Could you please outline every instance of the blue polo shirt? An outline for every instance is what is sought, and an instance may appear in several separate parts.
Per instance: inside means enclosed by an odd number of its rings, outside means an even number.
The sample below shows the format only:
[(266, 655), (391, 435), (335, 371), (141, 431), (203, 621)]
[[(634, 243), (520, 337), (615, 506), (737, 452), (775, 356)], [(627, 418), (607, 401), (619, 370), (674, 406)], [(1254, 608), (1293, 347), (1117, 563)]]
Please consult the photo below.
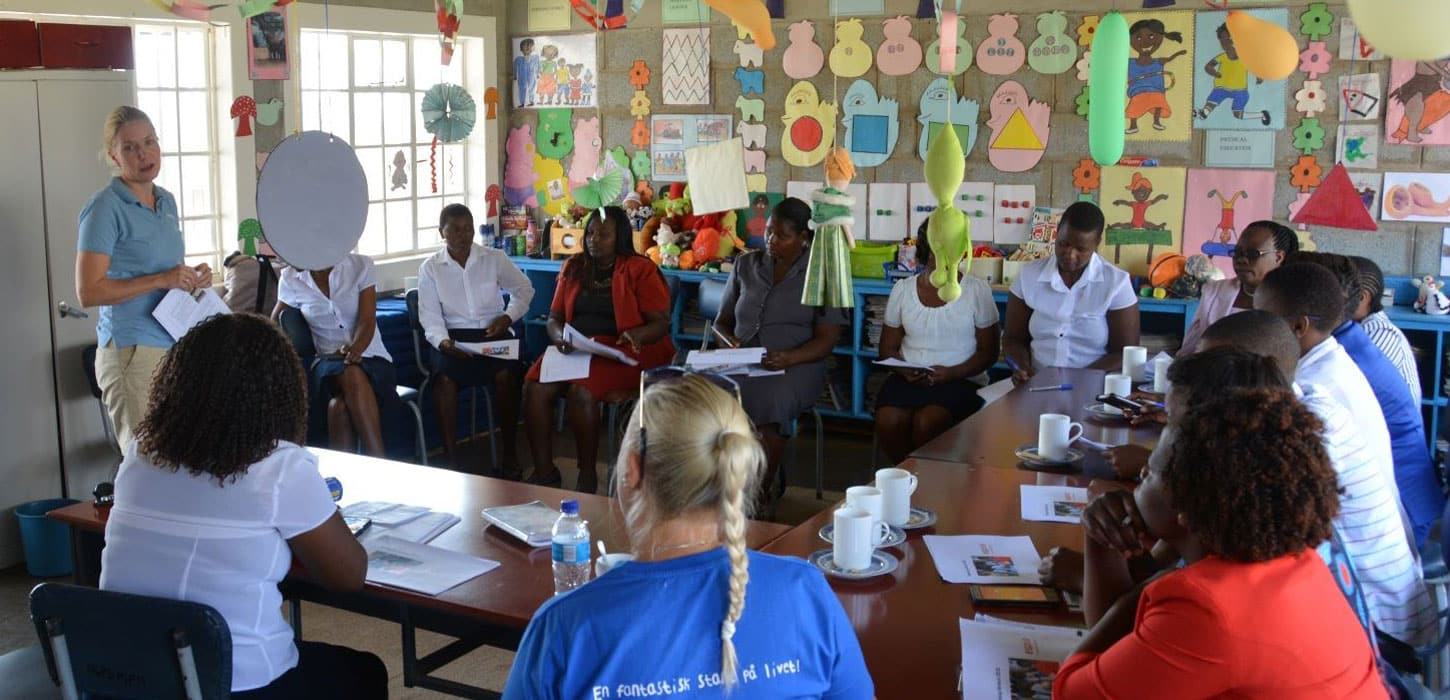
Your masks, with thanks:
[[(155, 185), (156, 209), (150, 209), (139, 200), (117, 176), (107, 187), (94, 194), (82, 209), (79, 218), (78, 250), (110, 256), (108, 279), (132, 279), (166, 271), (183, 262), (185, 249), (176, 202), (171, 193)], [(173, 343), (171, 336), (151, 315), (166, 291), (152, 291), (117, 304), (99, 307), (98, 344), (104, 346), (113, 341), (117, 348), (140, 346), (170, 348)]]
[(1390, 434), (1395, 476), (1401, 501), (1412, 525), (1417, 547), (1422, 546), (1435, 520), (1440, 517), (1446, 501), (1434, 469), (1425, 435), (1420, 408), (1414, 402), (1404, 378), (1356, 322), (1347, 321), (1334, 331), (1333, 335), (1365, 376), (1379, 403)]

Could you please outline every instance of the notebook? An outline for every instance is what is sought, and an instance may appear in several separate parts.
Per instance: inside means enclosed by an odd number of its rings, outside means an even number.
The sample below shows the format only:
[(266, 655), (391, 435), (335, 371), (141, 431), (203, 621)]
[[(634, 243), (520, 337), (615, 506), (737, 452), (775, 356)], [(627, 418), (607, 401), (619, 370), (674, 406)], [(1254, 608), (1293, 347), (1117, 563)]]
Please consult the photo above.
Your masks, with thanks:
[(536, 500), (528, 503), (483, 509), (481, 515), (490, 523), (533, 547), (543, 547), (550, 546), (552, 542), (552, 528), (560, 512)]

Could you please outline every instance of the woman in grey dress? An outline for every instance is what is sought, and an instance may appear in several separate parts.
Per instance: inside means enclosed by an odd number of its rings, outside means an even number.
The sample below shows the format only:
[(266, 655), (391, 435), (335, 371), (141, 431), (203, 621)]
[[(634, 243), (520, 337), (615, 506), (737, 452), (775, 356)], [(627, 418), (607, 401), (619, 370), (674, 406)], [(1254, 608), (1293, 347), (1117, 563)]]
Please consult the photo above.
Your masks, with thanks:
[[(774, 208), (768, 225), (765, 252), (755, 251), (739, 256), (729, 278), (714, 327), (734, 346), (767, 348), (761, 364), (769, 370), (784, 370), (785, 374), (765, 377), (738, 377), (744, 408), (759, 432), (769, 462), (765, 483), (774, 485), (792, 420), (815, 405), (825, 386), (826, 361), (839, 337), (842, 325), (850, 321), (845, 309), (807, 306), (801, 303), (812, 234), (809, 228), (811, 209), (804, 201), (787, 197)], [(772, 494), (772, 489), (763, 489), (762, 494)]]

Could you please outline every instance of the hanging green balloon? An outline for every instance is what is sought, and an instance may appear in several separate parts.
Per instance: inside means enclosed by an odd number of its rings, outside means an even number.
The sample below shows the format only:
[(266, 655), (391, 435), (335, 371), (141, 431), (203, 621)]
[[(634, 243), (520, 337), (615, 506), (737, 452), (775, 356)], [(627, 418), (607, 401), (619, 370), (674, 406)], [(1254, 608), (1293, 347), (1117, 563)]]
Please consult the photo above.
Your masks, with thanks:
[(1129, 43), (1127, 22), (1120, 13), (1114, 11), (1106, 14), (1099, 23), (1091, 45), (1088, 112), (1090, 153), (1095, 162), (1104, 166), (1117, 164), (1124, 152), (1127, 75), (1129, 55)]
[(938, 201), (938, 206), (928, 218), (927, 237), (936, 259), (936, 266), (929, 279), (944, 301), (949, 302), (959, 297), (962, 291), (957, 272), (959, 264), (971, 247), (970, 223), (965, 214), (955, 207), (956, 194), (965, 176), (965, 157), (955, 129), (945, 128), (939, 130), (929, 146), (923, 172), (929, 188)]

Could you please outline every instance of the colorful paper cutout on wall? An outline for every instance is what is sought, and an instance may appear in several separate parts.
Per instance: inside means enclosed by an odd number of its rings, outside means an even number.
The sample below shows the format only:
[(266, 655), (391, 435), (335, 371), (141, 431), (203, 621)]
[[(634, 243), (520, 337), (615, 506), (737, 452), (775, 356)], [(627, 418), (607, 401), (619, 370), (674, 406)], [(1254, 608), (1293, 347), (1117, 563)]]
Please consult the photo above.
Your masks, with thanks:
[[(1283, 128), (1285, 121), (1286, 80), (1263, 81), (1250, 73), (1239, 58), (1233, 39), (1225, 25), (1227, 12), (1199, 12), (1196, 18), (1196, 29), (1194, 63), (1195, 79), (1193, 89), (1195, 110), (1193, 121), (1194, 128), (1203, 129), (1270, 130)], [(1288, 15), (1287, 9), (1242, 10), (1258, 19), (1287, 27)]]
[(829, 65), (831, 70), (838, 78), (854, 78), (865, 74), (872, 67), (873, 53), (870, 47), (862, 40), (864, 28), (859, 17), (836, 22), (835, 30), (836, 42), (833, 46), (829, 55)]
[(1349, 15), (1340, 19), (1340, 39), (1339, 58), (1343, 60), (1360, 61), (1370, 61), (1381, 60), (1385, 57), (1359, 34), (1353, 19)]
[(640, 150), (635, 152), (630, 162), (630, 169), (636, 181), (649, 180), (651, 172), (651, 159), (649, 151), (645, 150)]
[(1318, 187), (1322, 181), (1323, 169), (1316, 157), (1310, 155), (1304, 155), (1299, 157), (1295, 164), (1290, 169), (1290, 184), (1299, 189), (1301, 193), (1307, 193)]
[(1183, 11), (1122, 13), (1129, 26), (1130, 57), (1128, 67), (1127, 141), (1184, 141), (1190, 138), (1193, 119), (1194, 83), (1198, 69), (1194, 65), (1194, 13)]
[(1380, 211), (1379, 199), (1383, 180), (1382, 174), (1377, 172), (1350, 172), (1349, 177), (1360, 200), (1369, 214), (1373, 217), (1378, 215)]
[(1107, 223), (1103, 241), (1110, 251), (1110, 260), (1133, 275), (1146, 275), (1154, 254), (1171, 251), (1180, 251), (1181, 231), (1183, 225), (1185, 174), (1184, 168), (1168, 167), (1143, 168), (1124, 166), (1103, 167), (1101, 199)]
[[(738, 27), (749, 33), (764, 50), (773, 49), (776, 42), (771, 25), (771, 13), (761, 0), (705, 0), (706, 4), (725, 15)], [(701, 23), (709, 21), (706, 17)]]
[(834, 142), (837, 109), (835, 105), (821, 101), (814, 85), (804, 80), (795, 84), (787, 94), (782, 121), (785, 127), (782, 134), (781, 147), (782, 155), (788, 164), (798, 167), (811, 167), (820, 163)]
[(585, 184), (599, 167), (602, 145), (600, 133), (600, 120), (598, 116), (578, 120), (574, 125), (575, 150), (568, 172), (568, 177), (571, 187), (578, 187)]
[(1377, 123), (1348, 123), (1339, 125), (1336, 152), (1336, 162), (1342, 164), (1347, 168), (1366, 170), (1378, 169), (1379, 140), (1380, 128)]
[(263, 126), (270, 126), (275, 125), (281, 120), (284, 104), (282, 99), (274, 97), (265, 102), (259, 102), (255, 104), (257, 124)]
[(748, 173), (746, 176), (747, 188), (753, 192), (761, 192), (765, 190), (767, 185), (767, 176), (763, 173)]
[(1066, 72), (1072, 68), (1077, 59), (1077, 46), (1073, 38), (1066, 35), (1069, 24), (1065, 13), (1059, 10), (1037, 15), (1036, 26), (1039, 35), (1032, 43), (1027, 52), (1027, 60), (1032, 69), (1043, 74), (1060, 74)]
[(644, 90), (637, 90), (632, 97), (630, 101), (629, 106), (631, 116), (638, 118), (647, 117), (651, 112), (652, 104)]
[(975, 100), (957, 97), (951, 81), (946, 78), (936, 78), (929, 83), (919, 102), (917, 122), (921, 125), (918, 146), (918, 155), (925, 162), (930, 140), (950, 119), (965, 154), (970, 154), (976, 141), (978, 129), (979, 105)]
[(903, 15), (883, 20), (884, 40), (876, 50), (876, 66), (883, 76), (899, 76), (908, 75), (913, 72), (921, 65), (924, 55), (922, 46), (912, 35), (913, 25), (909, 17)]
[(1016, 34), (1019, 28), (1018, 17), (1013, 14), (995, 14), (990, 17), (988, 24), (989, 35), (978, 47), (976, 53), (976, 63), (983, 72), (993, 75), (1008, 75), (1020, 69), (1026, 60), (1026, 48)]
[(1318, 118), (1304, 118), (1293, 131), (1294, 138), (1293, 143), (1294, 148), (1306, 154), (1310, 154), (1324, 147), (1325, 132)]
[(1450, 59), (1431, 61), (1397, 60), (1391, 61), (1389, 89), (1386, 101), (1386, 141), (1390, 143), (1412, 145), (1450, 145), (1450, 102)]
[(790, 77), (797, 80), (810, 79), (821, 71), (825, 62), (825, 53), (815, 41), (815, 32), (814, 23), (809, 20), (801, 20), (788, 26), (788, 38), (789, 42), (782, 59), (782, 70)]
[(631, 130), (631, 143), (637, 148), (643, 149), (649, 146), (651, 141), (651, 133), (649, 124), (645, 118), (641, 117), (636, 119), (635, 123)]
[(710, 105), (710, 28), (663, 29), (663, 73), (662, 82), (663, 102), (667, 105)]
[(1377, 121), (1382, 100), (1382, 91), (1379, 73), (1364, 73), (1338, 77), (1339, 121)]
[(759, 121), (763, 121), (765, 104), (763, 99), (753, 99), (742, 96), (737, 96), (735, 103), (736, 108), (740, 111), (742, 120)]
[(1295, 108), (1297, 112), (1306, 117), (1312, 118), (1326, 110), (1329, 103), (1329, 97), (1320, 80), (1305, 80), (1295, 94)]
[(766, 140), (766, 125), (762, 123), (749, 123), (742, 121), (736, 124), (736, 133), (742, 137), (744, 144), (746, 148), (764, 148)]
[(513, 38), (513, 106), (539, 109), (552, 106), (597, 107), (597, 46), (595, 33), (581, 34), (545, 35)]
[[(1244, 226), (1255, 221), (1274, 218), (1274, 190), (1278, 174), (1271, 170), (1194, 169), (1188, 169), (1185, 192), (1185, 211), (1182, 235), (1182, 251), (1185, 256), (1202, 253), (1212, 256), (1213, 263), (1229, 277), (1233, 276), (1231, 253)], [(1152, 171), (1144, 170), (1145, 174), (1151, 177)]]
[(766, 151), (759, 149), (748, 149), (743, 152), (742, 158), (744, 165), (744, 169), (746, 173), (764, 173), (766, 164)]
[(1101, 19), (1100, 15), (1085, 15), (1082, 18), (1077, 30), (1077, 42), (1080, 47), (1090, 47), (1098, 25)]
[(1299, 31), (1313, 42), (1318, 42), (1333, 31), (1334, 15), (1330, 12), (1326, 3), (1316, 2), (1310, 4), (1300, 16)]
[(1073, 171), (1073, 186), (1079, 190), (1080, 195), (1088, 195), (1100, 188), (1101, 180), (1101, 168), (1090, 158), (1081, 158), (1077, 167)]
[(499, 94), (497, 88), (493, 87), (488, 87), (485, 91), (483, 100), (486, 107), (486, 111), (485, 120), (497, 120), (497, 106), (499, 102)]
[(1445, 223), (1450, 222), (1450, 174), (1432, 173), (1386, 172), (1384, 178), (1381, 200), (1382, 211), (1380, 219), (1388, 221), (1440, 222)]
[(955, 64), (951, 71), (945, 72), (941, 70), (941, 41), (939, 37), (930, 42), (926, 48), (925, 61), (927, 70), (936, 75), (960, 75), (970, 68), (973, 58), (972, 46), (965, 36), (966, 24), (959, 16), (954, 24), (956, 28), (956, 55)]
[(685, 161), (685, 151), (698, 145), (723, 142), (731, 138), (734, 121), (731, 115), (699, 114), (654, 114), (651, 119), (651, 145), (652, 179), (670, 182), (682, 182), (686, 180)]
[[(1076, 79), (1085, 83), (1089, 81), (1091, 69), (1091, 50), (1086, 50), (1074, 65)], [(1085, 111), (1083, 116), (1086, 116)]]
[(251, 96), (243, 95), (235, 98), (230, 109), (230, 116), (238, 121), (234, 136), (239, 138), (253, 136), (252, 120), (257, 114), (257, 105)]
[(572, 108), (549, 108), (539, 110), (539, 120), (536, 135), (537, 153), (543, 158), (558, 160), (563, 158), (574, 149), (574, 137), (572, 121)]
[(739, 84), (739, 92), (743, 95), (762, 95), (764, 91), (764, 80), (765, 72), (761, 70), (753, 70), (742, 67), (737, 67), (734, 72), (734, 76)]
[(562, 163), (558, 160), (545, 158), (536, 153), (534, 159), (534, 169), (536, 176), (534, 185), (537, 207), (550, 216), (558, 215), (562, 211), (563, 203), (571, 197), (571, 191)]
[(406, 190), (409, 182), (408, 171), (408, 159), (406, 154), (402, 149), (398, 149), (395, 153), (392, 162), (393, 170), (390, 177), (391, 186), (390, 191), (401, 190)]
[(1299, 71), (1305, 73), (1311, 79), (1317, 78), (1329, 71), (1332, 57), (1324, 42), (1311, 41), (1300, 55)]
[(894, 99), (878, 97), (875, 87), (872, 82), (865, 80), (855, 80), (844, 94), (842, 110), (844, 127), (843, 146), (851, 155), (852, 162), (859, 167), (875, 167), (885, 162), (894, 151), (899, 137), (899, 103)]
[(636, 91), (643, 90), (649, 84), (651, 77), (651, 71), (647, 64), (644, 60), (635, 60), (632, 65), (629, 71), (628, 78), (629, 83)]
[[(1372, 215), (1363, 207), (1359, 194), (1342, 165), (1335, 165), (1323, 182), (1300, 208), (1291, 220), (1298, 223), (1366, 231), (1377, 231), (1377, 225)], [(1450, 222), (1450, 209), (1445, 209), (1445, 220)], [(1443, 205), (1450, 208), (1450, 198)]]
[(512, 206), (537, 206), (535, 183), (537, 177), (534, 168), (536, 151), (533, 130), (530, 125), (525, 124), (509, 130), (505, 149), (506, 159), (503, 180), (505, 201)]
[(1025, 88), (1018, 82), (1009, 80), (1001, 84), (994, 93), (988, 108), (989, 114), (987, 125), (991, 132), (988, 155), (993, 166), (1005, 172), (1021, 172), (1033, 168), (1043, 157), (1049, 139), (1051, 107), (1047, 103), (1030, 99)]
[(740, 65), (743, 67), (761, 67), (763, 64), (763, 49), (759, 44), (747, 42), (743, 40), (738, 40), (734, 42), (733, 51), (739, 58)]

